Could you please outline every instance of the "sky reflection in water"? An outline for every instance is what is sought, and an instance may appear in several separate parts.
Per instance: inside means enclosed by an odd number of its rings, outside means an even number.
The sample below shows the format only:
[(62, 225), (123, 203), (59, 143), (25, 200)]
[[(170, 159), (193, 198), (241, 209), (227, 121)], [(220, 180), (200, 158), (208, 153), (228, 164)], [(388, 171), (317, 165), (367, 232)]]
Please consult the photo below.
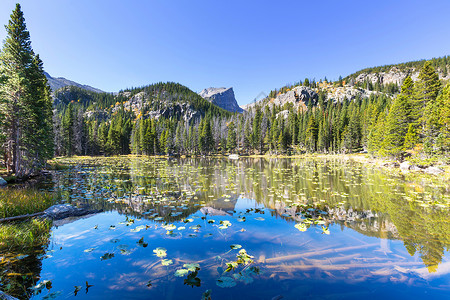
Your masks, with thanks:
[[(102, 213), (54, 228), (47, 251), (50, 256), (42, 260), (41, 280), (52, 280), (52, 288), (33, 297), (38, 299), (59, 291), (59, 297), (73, 296), (76, 285), (82, 287), (77, 296), (93, 298), (139, 299), (146, 298), (171, 299), (200, 299), (206, 290), (212, 290), (212, 299), (271, 299), (280, 295), (287, 299), (321, 299), (398, 298), (421, 299), (425, 297), (446, 297), (450, 289), (449, 232), (449, 194), (446, 186), (433, 183), (419, 185), (366, 168), (356, 163), (333, 160), (195, 160), (179, 160), (127, 159), (88, 159), (69, 162), (75, 165), (72, 169), (58, 172), (45, 188), (60, 191), (67, 202), (103, 209)], [(227, 262), (235, 261), (242, 248), (253, 257), (253, 264), (226, 273)], [(191, 263), (198, 263), (200, 270), (189, 271), (182, 277), (175, 276), (175, 272)], [(156, 257), (154, 250), (159, 247), (165, 248), (166, 257)], [(172, 264), (162, 265), (162, 259), (172, 260)], [(239, 249), (230, 249), (235, 244), (243, 247)], [(86, 291), (86, 281), (92, 286)]]

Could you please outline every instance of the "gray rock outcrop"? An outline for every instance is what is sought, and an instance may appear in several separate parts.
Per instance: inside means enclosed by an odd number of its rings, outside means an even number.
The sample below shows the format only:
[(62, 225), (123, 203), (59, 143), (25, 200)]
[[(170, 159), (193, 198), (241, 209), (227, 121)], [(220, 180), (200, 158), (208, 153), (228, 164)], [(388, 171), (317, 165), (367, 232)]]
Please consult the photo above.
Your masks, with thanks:
[(235, 98), (235, 95), (232, 87), (228, 88), (215, 88), (211, 87), (201, 91), (199, 94), (203, 98), (220, 107), (231, 112), (237, 112), (242, 113), (243, 109), (239, 106)]
[[(396, 67), (392, 67), (389, 71), (385, 72), (366, 73), (362, 73), (357, 76), (355, 80), (357, 82), (365, 82), (367, 81), (373, 84), (377, 83), (384, 84), (389, 84), (394, 83), (400, 86), (403, 82), (405, 78), (409, 75), (413, 81), (417, 80), (421, 69), (410, 68), (406, 70), (401, 70)], [(445, 74), (439, 69), (435, 71), (437, 71), (440, 78), (445, 81), (450, 79), (450, 74)]]
[(445, 172), (445, 171), (437, 167), (432, 166), (430, 167), (429, 167), (423, 170), (425, 173), (433, 175), (438, 175), (444, 172)]
[(81, 216), (89, 214), (101, 212), (97, 210), (89, 210), (85, 208), (79, 208), (66, 204), (60, 204), (58, 205), (51, 206), (51, 207), (44, 211), (44, 217), (46, 217), (53, 220), (59, 220), (64, 219), (70, 217)]
[(7, 184), (7, 183), (1, 176), (0, 179), (0, 188), (2, 186), (6, 186)]
[(309, 87), (302, 86), (298, 86), (287, 92), (279, 95), (274, 99), (273, 104), (276, 105), (283, 105), (287, 103), (293, 103), (295, 107), (300, 106), (306, 107), (312, 100), (313, 105), (315, 105), (318, 98), (318, 94)]
[(342, 102), (346, 100), (352, 101), (358, 98), (358, 97), (362, 99), (365, 98), (369, 98), (372, 94), (376, 94), (379, 93), (375, 91), (371, 91), (364, 89), (347, 86), (343, 87), (335, 87), (328, 89), (327, 90), (327, 99), (328, 101), (332, 101), (335, 103)]

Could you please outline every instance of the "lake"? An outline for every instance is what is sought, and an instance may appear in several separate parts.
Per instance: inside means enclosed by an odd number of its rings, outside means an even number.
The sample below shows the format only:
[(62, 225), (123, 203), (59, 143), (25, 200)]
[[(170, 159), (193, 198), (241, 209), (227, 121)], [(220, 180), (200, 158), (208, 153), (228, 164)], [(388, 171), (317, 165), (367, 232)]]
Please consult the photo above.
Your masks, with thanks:
[(70, 298), (74, 296), (93, 299), (221, 299), (440, 299), (448, 299), (450, 292), (450, 191), (446, 183), (427, 179), (411, 180), (349, 160), (339, 159), (265, 159), (243, 158), (234, 161), (224, 158), (186, 159), (170, 159), (121, 157), (117, 158), (78, 158), (61, 160), (71, 168), (54, 172), (47, 181), (40, 183), (39, 189), (60, 193), (63, 202), (103, 210), (97, 214), (55, 222), (47, 244), (28, 253), (5, 254), (0, 252), (0, 257), (9, 257), (9, 263), (0, 265), (2, 282), (0, 288), (13, 284), (18, 294), (35, 299)]

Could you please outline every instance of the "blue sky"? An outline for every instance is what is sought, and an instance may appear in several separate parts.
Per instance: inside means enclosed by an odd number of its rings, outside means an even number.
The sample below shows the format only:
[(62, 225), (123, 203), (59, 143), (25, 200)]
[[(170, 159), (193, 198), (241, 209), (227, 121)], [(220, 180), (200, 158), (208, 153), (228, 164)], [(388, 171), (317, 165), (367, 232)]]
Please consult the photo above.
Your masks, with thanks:
[[(179, 82), (198, 92), (206, 87), (233, 87), (239, 104), (249, 103), (262, 92), (267, 94), (270, 90), (307, 77), (336, 79), (363, 68), (367, 67), (442, 56), (450, 54), (450, 1), (344, 1), (299, 1), (190, 0), (135, 0), (131, 1), (107, 0), (20, 0), (31, 36), (33, 49), (43, 58), (45, 70), (53, 76), (63, 77), (107, 91), (111, 91), (163, 81)], [(17, 1), (0, 0), (0, 24), (6, 24)], [(0, 40), (4, 40), (6, 33), (1, 27)]]

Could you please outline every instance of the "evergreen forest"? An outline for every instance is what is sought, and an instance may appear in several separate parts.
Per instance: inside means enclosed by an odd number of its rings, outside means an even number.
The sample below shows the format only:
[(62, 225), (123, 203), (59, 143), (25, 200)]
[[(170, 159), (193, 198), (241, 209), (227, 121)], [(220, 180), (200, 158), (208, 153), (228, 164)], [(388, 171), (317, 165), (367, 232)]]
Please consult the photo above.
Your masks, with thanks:
[[(293, 87), (287, 86), (271, 91), (267, 98), (257, 102), (242, 114), (231, 113), (211, 103), (181, 84), (170, 82), (123, 90), (116, 94), (108, 93), (97, 93), (72, 86), (68, 86), (52, 92), (47, 84), (41, 59), (33, 51), (22, 11), (18, 3), (7, 26), (7, 36), (0, 55), (0, 120), (0, 150), (4, 166), (11, 173), (22, 178), (34, 174), (53, 156), (92, 155), (206, 155), (235, 153), (242, 155), (291, 155), (309, 153), (350, 153), (367, 152), (375, 156), (395, 158), (401, 160), (409, 156), (419, 156), (423, 158), (443, 157), (447, 160), (450, 147), (450, 85), (439, 78), (438, 70), (446, 70), (449, 57), (396, 65), (397, 69), (420, 68), (420, 74), (415, 82), (408, 75), (400, 87), (394, 84), (369, 86), (365, 82), (359, 85), (377, 91), (368, 97), (358, 97), (352, 100), (334, 101), (328, 99), (327, 90), (321, 89), (322, 79), (318, 84), (313, 80), (300, 81), (294, 85), (314, 88), (318, 93), (318, 101), (305, 103), (304, 108), (288, 103), (281, 105), (270, 105), (271, 99)], [(388, 70), (392, 65), (364, 70), (332, 83), (335, 86), (342, 86), (361, 72), (379, 72)]]

